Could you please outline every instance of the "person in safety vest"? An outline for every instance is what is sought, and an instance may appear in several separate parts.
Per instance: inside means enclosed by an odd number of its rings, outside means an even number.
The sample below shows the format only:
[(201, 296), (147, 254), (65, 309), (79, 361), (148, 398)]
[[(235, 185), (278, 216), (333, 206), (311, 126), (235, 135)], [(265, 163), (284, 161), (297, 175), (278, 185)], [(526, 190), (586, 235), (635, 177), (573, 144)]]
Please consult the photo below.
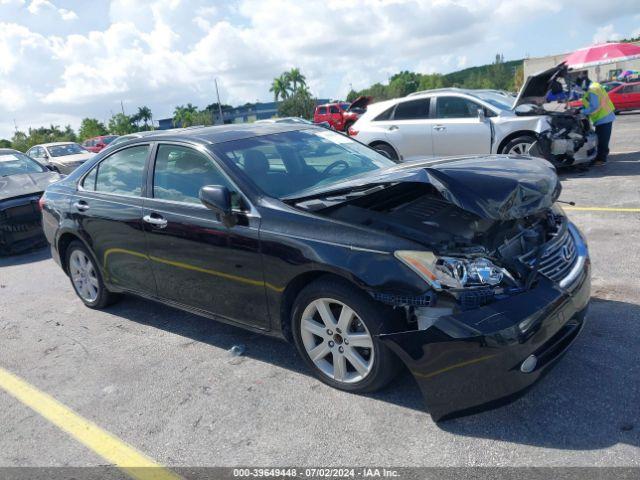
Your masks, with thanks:
[(581, 78), (584, 91), (582, 98), (583, 113), (587, 115), (595, 128), (598, 140), (597, 154), (593, 164), (600, 167), (606, 163), (609, 152), (609, 144), (611, 136), (613, 123), (615, 119), (615, 108), (607, 93), (600, 83), (596, 82), (591, 82), (586, 74)]

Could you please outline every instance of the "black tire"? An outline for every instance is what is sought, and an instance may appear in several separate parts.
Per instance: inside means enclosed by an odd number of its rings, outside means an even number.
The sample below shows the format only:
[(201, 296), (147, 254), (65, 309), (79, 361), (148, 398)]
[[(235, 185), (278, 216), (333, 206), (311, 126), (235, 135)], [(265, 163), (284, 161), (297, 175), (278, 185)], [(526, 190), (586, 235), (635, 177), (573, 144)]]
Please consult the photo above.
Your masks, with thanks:
[[(319, 380), (337, 389), (353, 392), (372, 392), (382, 388), (395, 378), (401, 365), (398, 359), (376, 336), (383, 331), (384, 322), (394, 317), (393, 310), (377, 303), (364, 292), (351, 284), (338, 278), (321, 278), (306, 286), (297, 297), (292, 310), (292, 330), (295, 344), (302, 358)], [(315, 300), (328, 298), (337, 300), (352, 309), (366, 327), (374, 345), (371, 353), (373, 360), (368, 374), (361, 380), (351, 383), (337, 381), (330, 377), (317, 367), (308, 354), (303, 341), (301, 331), (302, 315), (306, 308)], [(347, 363), (352, 369), (356, 373), (351, 363)], [(332, 360), (335, 353), (331, 352)], [(345, 338), (352, 338), (345, 334)]]
[[(93, 257), (86, 247), (80, 241), (76, 240), (70, 243), (67, 248), (65, 254), (65, 264), (72, 285), (77, 295), (86, 306), (93, 309), (100, 309), (104, 308), (118, 300), (119, 296), (109, 291), (104, 284), (101, 273)], [(97, 297), (92, 301), (86, 299), (82, 295), (73, 279), (71, 260), (73, 253), (77, 251), (81, 252), (90, 263), (93, 271), (97, 280)]]
[(512, 139), (503, 147), (499, 153), (504, 154), (508, 153), (513, 148), (519, 145), (527, 143), (531, 146), (536, 142), (536, 138), (530, 135), (522, 135)]
[(398, 155), (394, 149), (394, 148), (387, 144), (381, 143), (380, 144), (376, 144), (372, 146), (373, 149), (381, 153), (386, 156), (394, 162), (399, 163), (399, 159)]

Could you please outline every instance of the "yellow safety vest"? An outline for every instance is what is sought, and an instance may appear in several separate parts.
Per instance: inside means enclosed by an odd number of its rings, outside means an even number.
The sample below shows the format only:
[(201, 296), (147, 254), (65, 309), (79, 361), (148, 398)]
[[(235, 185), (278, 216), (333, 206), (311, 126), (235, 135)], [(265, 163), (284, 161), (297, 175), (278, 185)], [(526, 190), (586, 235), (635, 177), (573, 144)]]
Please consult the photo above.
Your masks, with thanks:
[(614, 112), (615, 108), (607, 93), (600, 83), (596, 82), (592, 82), (582, 98), (582, 102), (585, 107), (589, 107), (589, 102), (588, 98), (590, 93), (594, 93), (598, 97), (599, 103), (599, 108), (590, 114), (589, 113), (589, 118), (593, 124), (605, 117), (611, 113)]

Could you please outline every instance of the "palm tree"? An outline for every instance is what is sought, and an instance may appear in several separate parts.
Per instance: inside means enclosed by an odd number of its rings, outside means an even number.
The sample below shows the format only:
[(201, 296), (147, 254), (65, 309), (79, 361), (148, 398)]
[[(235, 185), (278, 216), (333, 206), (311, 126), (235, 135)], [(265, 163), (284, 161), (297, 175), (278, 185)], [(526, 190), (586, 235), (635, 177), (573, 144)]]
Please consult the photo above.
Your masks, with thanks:
[(152, 119), (152, 113), (150, 109), (146, 106), (141, 106), (143, 107), (138, 107), (138, 111), (136, 115), (136, 116), (138, 120), (143, 121), (145, 130), (148, 130), (148, 122), (153, 120)]
[(276, 103), (279, 98), (284, 99), (288, 98), (289, 94), (289, 81), (286, 75), (282, 74), (281, 76), (273, 79), (272, 85), (269, 91), (273, 92)]
[(193, 118), (195, 113), (197, 113), (197, 107), (189, 103), (185, 106), (181, 105), (175, 107), (173, 117), (173, 122), (174, 126), (180, 125), (181, 127), (185, 127), (193, 125)]
[(306, 77), (302, 74), (298, 68), (293, 68), (285, 74), (290, 82), (292, 83), (294, 93), (297, 90), (298, 86), (302, 87), (306, 87)]

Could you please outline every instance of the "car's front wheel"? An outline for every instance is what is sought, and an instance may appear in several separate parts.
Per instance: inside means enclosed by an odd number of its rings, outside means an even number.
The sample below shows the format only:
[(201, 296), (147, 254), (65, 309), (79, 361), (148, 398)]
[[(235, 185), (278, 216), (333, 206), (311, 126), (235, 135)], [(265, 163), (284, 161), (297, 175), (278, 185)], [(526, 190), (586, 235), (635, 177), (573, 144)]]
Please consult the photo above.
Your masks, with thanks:
[(384, 320), (385, 309), (381, 309), (363, 292), (346, 282), (331, 278), (314, 282), (305, 288), (297, 298), (293, 311), (293, 332), (296, 345), (303, 359), (321, 381), (339, 389), (356, 392), (365, 392), (377, 390), (386, 385), (397, 373), (398, 361), (394, 355), (376, 336), (381, 330)]
[(103, 308), (112, 303), (117, 297), (106, 289), (99, 270), (85, 246), (80, 241), (73, 241), (68, 247), (66, 253), (66, 264), (68, 273), (75, 292), (85, 305), (91, 308)]
[(527, 135), (522, 135), (511, 140), (504, 146), (501, 153), (505, 154), (518, 155), (528, 155), (531, 148), (536, 141), (534, 137)]

